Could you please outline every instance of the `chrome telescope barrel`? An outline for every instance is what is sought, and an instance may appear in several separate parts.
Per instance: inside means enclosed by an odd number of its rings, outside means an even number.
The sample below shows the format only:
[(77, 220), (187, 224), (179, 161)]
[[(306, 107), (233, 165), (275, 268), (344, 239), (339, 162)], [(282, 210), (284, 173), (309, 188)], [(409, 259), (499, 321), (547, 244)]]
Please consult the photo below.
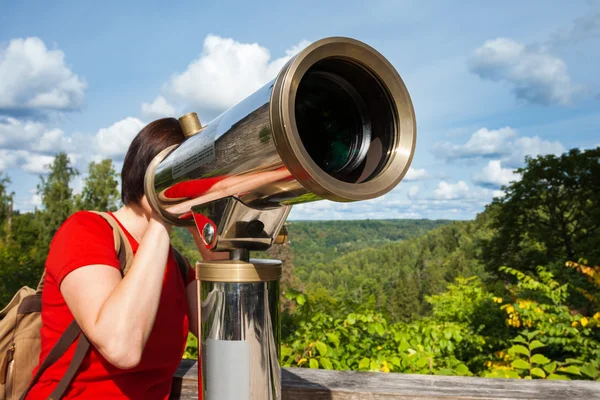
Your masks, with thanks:
[(193, 134), (177, 147), (168, 149), (154, 160), (146, 173), (146, 193), (152, 206), (174, 225), (192, 225), (191, 208), (233, 196), (250, 208), (263, 210), (324, 199), (340, 202), (360, 201), (379, 197), (393, 189), (408, 171), (414, 152), (416, 140), (416, 124), (413, 106), (408, 91), (396, 70), (379, 52), (362, 42), (347, 38), (333, 37), (314, 42), (289, 61), (275, 79), (203, 127), (196, 123), (186, 124), (187, 116), (182, 117), (182, 127)]

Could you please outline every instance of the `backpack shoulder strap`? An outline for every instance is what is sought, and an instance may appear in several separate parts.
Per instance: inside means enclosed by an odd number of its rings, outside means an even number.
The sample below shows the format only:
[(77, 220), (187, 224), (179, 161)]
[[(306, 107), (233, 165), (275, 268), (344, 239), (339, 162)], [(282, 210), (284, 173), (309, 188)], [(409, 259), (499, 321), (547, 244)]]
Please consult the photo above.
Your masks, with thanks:
[(89, 211), (100, 216), (105, 219), (112, 228), (115, 246), (115, 249), (119, 257), (120, 265), (123, 276), (128, 272), (133, 262), (133, 251), (129, 242), (124, 232), (117, 221), (109, 214), (105, 212)]
[(185, 281), (186, 282), (189, 269), (191, 267), (189, 263), (185, 257), (176, 249), (172, 247), (175, 259), (182, 278), (185, 285)]

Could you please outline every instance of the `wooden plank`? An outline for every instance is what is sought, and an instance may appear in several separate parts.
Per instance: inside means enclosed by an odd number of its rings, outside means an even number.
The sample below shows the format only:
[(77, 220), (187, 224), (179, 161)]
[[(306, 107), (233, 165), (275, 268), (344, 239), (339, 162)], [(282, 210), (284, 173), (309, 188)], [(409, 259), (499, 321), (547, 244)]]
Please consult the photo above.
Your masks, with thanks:
[[(580, 399), (600, 399), (600, 383), (588, 381), (562, 381), (499, 379), (405, 374), (394, 374), (319, 370), (292, 368), (284, 368), (282, 372), (282, 390), (283, 400), (389, 400), (393, 399), (446, 400), (455, 399), (459, 400), (476, 399), (502, 400), (509, 399), (571, 400)], [(197, 366), (194, 360), (183, 360), (181, 365), (174, 378), (172, 399), (190, 400), (197, 399)]]

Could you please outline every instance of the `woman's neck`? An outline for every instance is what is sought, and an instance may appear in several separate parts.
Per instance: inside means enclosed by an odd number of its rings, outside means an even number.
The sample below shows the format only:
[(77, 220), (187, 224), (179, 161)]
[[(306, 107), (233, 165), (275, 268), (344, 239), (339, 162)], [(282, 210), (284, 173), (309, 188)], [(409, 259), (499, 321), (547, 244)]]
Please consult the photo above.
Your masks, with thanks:
[(149, 220), (149, 216), (144, 211), (142, 207), (136, 204), (128, 204), (130, 205), (125, 205), (113, 213), (130, 234), (139, 242), (142, 238), (147, 228)]

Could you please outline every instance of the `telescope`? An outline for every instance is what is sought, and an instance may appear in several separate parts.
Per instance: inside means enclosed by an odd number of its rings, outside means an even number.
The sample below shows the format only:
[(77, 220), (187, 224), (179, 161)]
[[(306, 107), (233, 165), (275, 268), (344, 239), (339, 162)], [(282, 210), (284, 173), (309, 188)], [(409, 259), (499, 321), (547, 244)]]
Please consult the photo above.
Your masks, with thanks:
[(194, 112), (181, 116), (180, 123), (186, 137), (183, 143), (166, 149), (153, 160), (146, 173), (145, 192), (152, 207), (165, 221), (177, 226), (196, 227), (206, 251), (229, 252), (229, 259), (196, 262), (199, 306), (199, 398), (210, 400), (277, 400), (281, 398), (279, 303), (280, 260), (249, 259), (250, 251), (263, 251), (285, 236), (284, 224), (293, 205), (316, 201), (353, 202), (377, 198), (392, 190), (404, 177), (411, 163), (416, 144), (416, 121), (409, 93), (397, 71), (379, 52), (364, 43), (350, 38), (332, 37), (314, 42), (289, 60), (274, 79), (242, 101), (203, 126)]

